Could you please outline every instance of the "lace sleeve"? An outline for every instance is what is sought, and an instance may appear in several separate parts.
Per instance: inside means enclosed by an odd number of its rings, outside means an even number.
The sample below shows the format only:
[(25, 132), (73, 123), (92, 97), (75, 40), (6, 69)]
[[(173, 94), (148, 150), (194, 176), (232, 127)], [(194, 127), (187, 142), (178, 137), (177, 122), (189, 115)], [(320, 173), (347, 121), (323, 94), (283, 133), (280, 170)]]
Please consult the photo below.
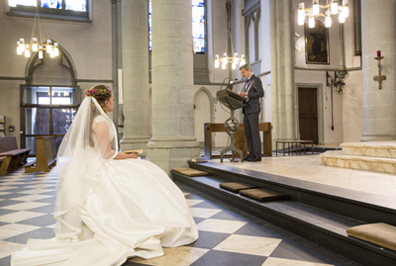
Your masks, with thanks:
[(96, 135), (97, 143), (102, 155), (105, 159), (108, 159), (114, 156), (115, 153), (117, 153), (113, 148), (112, 150), (111, 143), (113, 138), (111, 128), (108, 121), (105, 118), (101, 116), (97, 116), (94, 120), (92, 126), (93, 131)]
[(108, 121), (102, 116), (100, 115), (94, 118), (92, 126), (94, 126), (101, 122), (105, 122), (108, 123)]

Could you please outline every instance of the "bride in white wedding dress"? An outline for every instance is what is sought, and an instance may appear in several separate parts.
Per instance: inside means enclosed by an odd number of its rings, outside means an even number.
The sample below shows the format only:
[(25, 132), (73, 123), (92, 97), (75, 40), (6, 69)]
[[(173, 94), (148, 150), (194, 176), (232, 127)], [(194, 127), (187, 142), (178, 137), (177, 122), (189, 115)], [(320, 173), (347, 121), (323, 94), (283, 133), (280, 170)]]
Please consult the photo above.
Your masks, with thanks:
[(56, 207), (54, 215), (57, 220), (55, 229), (56, 237), (51, 239), (30, 239), (24, 249), (13, 254), (11, 260), (11, 266), (55, 265), (72, 266), (98, 266), (121, 265), (130, 257), (137, 256), (148, 259), (164, 254), (162, 247), (172, 247), (189, 244), (198, 238), (198, 231), (183, 194), (161, 169), (147, 160), (136, 160), (136, 154), (118, 153), (115, 125), (105, 113), (113, 111), (113, 93), (106, 86), (98, 85), (88, 90), (84, 99), (70, 128), (61, 143), (58, 154), (58, 183)]

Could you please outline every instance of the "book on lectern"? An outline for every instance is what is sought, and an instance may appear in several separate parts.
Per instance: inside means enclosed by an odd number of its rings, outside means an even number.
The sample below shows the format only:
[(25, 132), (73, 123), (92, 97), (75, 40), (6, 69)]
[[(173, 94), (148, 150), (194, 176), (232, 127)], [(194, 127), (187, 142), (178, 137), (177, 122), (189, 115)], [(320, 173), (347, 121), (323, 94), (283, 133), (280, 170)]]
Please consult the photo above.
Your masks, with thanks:
[(138, 149), (134, 150), (122, 151), (124, 153), (128, 154), (133, 153), (142, 154), (143, 153), (143, 149)]

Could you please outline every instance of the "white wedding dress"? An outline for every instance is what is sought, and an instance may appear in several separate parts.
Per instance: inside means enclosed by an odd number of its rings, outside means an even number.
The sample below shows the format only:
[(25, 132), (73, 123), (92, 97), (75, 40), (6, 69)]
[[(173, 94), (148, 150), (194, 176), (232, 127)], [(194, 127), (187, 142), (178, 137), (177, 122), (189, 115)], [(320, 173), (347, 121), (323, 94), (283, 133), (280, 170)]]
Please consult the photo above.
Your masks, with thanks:
[[(83, 102), (73, 123), (62, 143), (58, 155), (58, 179), (57, 204), (55, 214), (57, 221), (55, 238), (44, 240), (31, 238), (24, 249), (12, 254), (11, 266), (55, 265), (72, 266), (98, 266), (121, 265), (130, 257), (136, 256), (148, 258), (164, 255), (162, 247), (173, 247), (191, 243), (198, 238), (198, 231), (183, 194), (163, 170), (147, 160), (129, 159), (115, 160), (117, 144), (114, 124), (101, 109), (94, 98), (88, 96)], [(99, 133), (91, 129), (100, 125), (106, 131)], [(103, 146), (103, 136), (107, 136), (108, 140)], [(105, 150), (104, 146), (112, 147), (111, 152)], [(92, 106), (96, 107), (96, 114), (92, 112)]]

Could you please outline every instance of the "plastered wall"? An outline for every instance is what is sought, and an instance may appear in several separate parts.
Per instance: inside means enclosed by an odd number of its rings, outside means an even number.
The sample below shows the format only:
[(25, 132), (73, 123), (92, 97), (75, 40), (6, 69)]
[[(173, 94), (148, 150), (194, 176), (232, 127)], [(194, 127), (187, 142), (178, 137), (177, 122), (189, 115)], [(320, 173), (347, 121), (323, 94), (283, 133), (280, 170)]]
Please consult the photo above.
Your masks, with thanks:
[[(95, 80), (112, 80), (112, 38), (111, 1), (103, 0), (94, 0), (91, 6), (92, 10), (91, 17), (93, 23), (80, 23), (59, 21), (41, 20), (42, 27), (46, 38), (50, 38), (58, 42), (60, 46), (68, 52), (73, 62), (76, 72), (76, 78), (85, 81), (76, 83), (84, 90), (89, 88), (96, 83)], [(19, 144), (20, 118), (20, 105), (19, 92), (20, 84), (25, 84), (26, 71), (28, 59), (21, 55), (16, 55), (16, 41), (24, 37), (26, 41), (30, 41), (33, 27), (33, 19), (16, 17), (9, 17), (5, 14), (8, 10), (7, 1), (2, 1), (0, 5), (0, 47), (3, 47), (0, 51), (0, 114), (6, 115), (7, 119), (7, 126), (15, 126), (15, 130), (13, 133), (9, 132), (5, 135), (16, 137)], [(70, 79), (67, 72), (61, 71), (56, 71), (56, 61), (55, 67), (48, 71), (48, 66), (37, 70), (33, 77), (33, 81), (36, 82), (54, 85), (70, 85)], [(88, 80), (92, 80), (92, 82), (85, 82)]]

